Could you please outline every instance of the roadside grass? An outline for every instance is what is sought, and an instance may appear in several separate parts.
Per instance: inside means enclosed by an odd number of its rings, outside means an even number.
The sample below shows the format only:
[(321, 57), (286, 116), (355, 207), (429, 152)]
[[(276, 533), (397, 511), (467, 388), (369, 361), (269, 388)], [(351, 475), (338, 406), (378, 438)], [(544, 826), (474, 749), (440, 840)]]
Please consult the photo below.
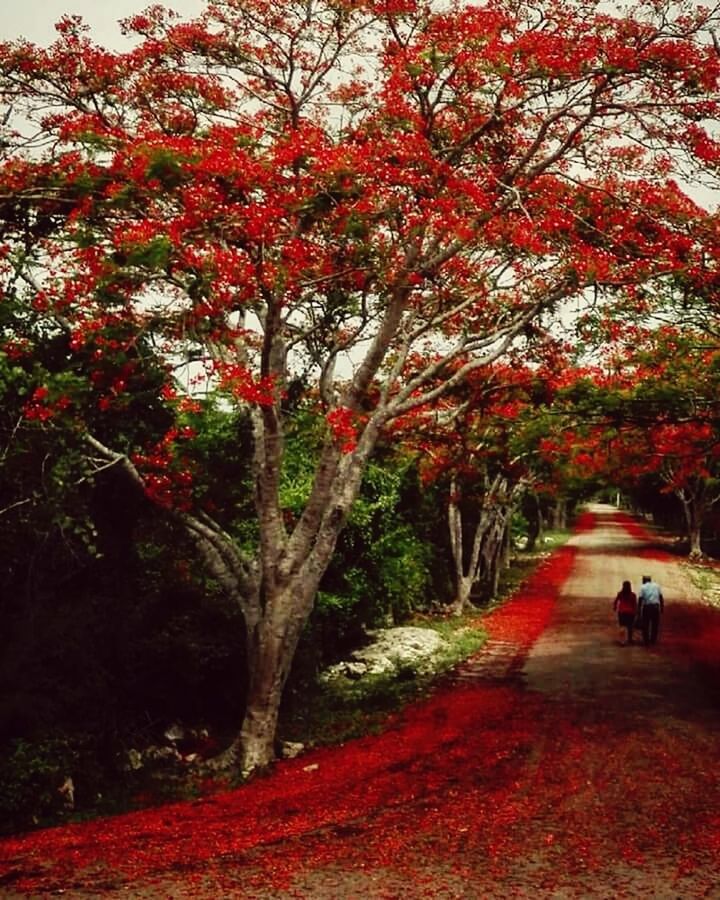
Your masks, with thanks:
[(479, 651), (488, 638), (482, 624), (483, 616), (507, 600), (549, 555), (569, 539), (570, 530), (558, 530), (546, 533), (534, 552), (515, 551), (511, 557), (510, 564), (502, 573), (496, 597), (460, 616), (448, 615), (438, 608), (428, 613), (417, 614), (403, 624), (435, 630), (447, 642), (444, 651), (433, 658), (432, 669), (428, 671), (426, 662), (418, 666), (410, 664), (398, 665), (389, 673), (368, 675), (355, 679), (339, 678), (309, 685), (301, 701), (297, 698), (281, 717), (279, 728), (280, 741), (302, 744), (306, 748), (336, 744), (381, 731), (388, 719), (409, 703), (425, 694), (456, 666)]
[(701, 591), (704, 601), (715, 608), (720, 609), (720, 564), (715, 560), (701, 562), (685, 561), (682, 566), (694, 586)]

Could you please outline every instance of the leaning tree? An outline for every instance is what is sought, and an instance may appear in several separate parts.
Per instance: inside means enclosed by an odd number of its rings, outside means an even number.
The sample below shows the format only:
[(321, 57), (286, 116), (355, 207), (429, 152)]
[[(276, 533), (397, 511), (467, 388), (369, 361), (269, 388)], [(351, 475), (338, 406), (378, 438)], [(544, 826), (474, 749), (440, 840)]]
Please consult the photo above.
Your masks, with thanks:
[[(685, 225), (700, 213), (669, 178), (684, 162), (715, 160), (718, 150), (703, 123), (717, 111), (718, 59), (711, 39), (712, 15), (689, 4), (638, 2), (628, 16), (584, 0), (536, 4), (513, 0), (477, 5), (399, 0), (215, 0), (196, 21), (184, 22), (157, 6), (123, 23), (133, 40), (126, 53), (97, 47), (74, 17), (59, 22), (57, 42), (45, 49), (20, 40), (0, 45), (0, 93), (6, 106), (1, 149), (0, 224), (5, 293), (43, 315), (47, 331), (66, 335), (68, 366), (79, 352), (97, 365), (87, 378), (96, 411), (121, 406), (135, 374), (151, 355), (167, 362), (166, 404), (178, 413), (193, 378), (208, 378), (252, 416), (257, 547), (252, 551), (200, 504), (177, 447), (193, 437), (175, 426), (153, 447), (134, 446), (123, 436), (88, 428), (82, 405), (48, 387), (33, 399), (35, 413), (72, 419), (96, 466), (115, 465), (186, 529), (209, 572), (242, 609), (246, 625), (248, 684), (244, 722), (226, 756), (247, 772), (271, 761), (280, 697), (302, 628), (377, 439), (395, 417), (437, 400), (477, 368), (492, 363), (568, 296), (688, 267), (701, 255)], [(282, 509), (283, 435), (298, 389), (321, 405), (327, 429), (305, 508), (293, 518)], [(33, 351), (15, 340), (13, 354)]]

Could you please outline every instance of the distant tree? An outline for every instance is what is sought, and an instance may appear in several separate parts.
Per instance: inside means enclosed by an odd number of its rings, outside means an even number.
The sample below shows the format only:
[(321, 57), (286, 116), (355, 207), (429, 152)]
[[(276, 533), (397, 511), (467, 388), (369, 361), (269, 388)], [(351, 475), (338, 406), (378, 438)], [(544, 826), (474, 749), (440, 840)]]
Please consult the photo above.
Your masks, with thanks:
[(559, 423), (554, 435), (545, 438), (541, 446), (545, 457), (563, 466), (566, 478), (577, 478), (596, 486), (614, 484), (631, 497), (644, 496), (643, 504), (660, 508), (668, 504), (650, 502), (653, 492), (674, 496), (682, 510), (691, 556), (701, 555), (702, 526), (720, 498), (720, 407), (717, 401), (720, 371), (720, 346), (707, 334), (688, 326), (634, 327), (630, 335), (605, 348), (606, 365), (589, 370), (576, 370), (576, 380), (569, 383), (556, 402), (553, 413)]
[(720, 384), (720, 348), (715, 340), (691, 328), (664, 327), (651, 331), (626, 358), (634, 374), (633, 385), (623, 393), (626, 416), (624, 426), (618, 429), (612, 444), (612, 458), (627, 483), (649, 475), (659, 479), (662, 491), (676, 496), (683, 512), (690, 556), (702, 556), (702, 530), (713, 507), (720, 499), (720, 406), (717, 401)]

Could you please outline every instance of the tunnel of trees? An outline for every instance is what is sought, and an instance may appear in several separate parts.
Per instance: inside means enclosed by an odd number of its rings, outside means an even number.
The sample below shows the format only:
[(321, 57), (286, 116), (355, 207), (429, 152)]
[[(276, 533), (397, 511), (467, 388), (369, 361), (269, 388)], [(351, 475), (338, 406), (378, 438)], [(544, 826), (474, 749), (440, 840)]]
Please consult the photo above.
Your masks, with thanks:
[(369, 628), (410, 621), (414, 615), (459, 615), (494, 598), (509, 552), (536, 548), (546, 529), (564, 527), (582, 500), (615, 497), (677, 535), (690, 555), (716, 552), (720, 488), (718, 221), (712, 205), (720, 148), (713, 136), (720, 72), (712, 15), (689, 4), (638, 3), (632, 17), (599, 11), (589, 2), (438, 7), (412, 2), (289, 2), (273, 10), (263, 3), (220, 0), (190, 23), (156, 7), (123, 23), (133, 40), (124, 53), (99, 48), (75, 17), (59, 22), (57, 41), (46, 49), (21, 40), (0, 44), (0, 91), (4, 105), (0, 197), (0, 617), (1, 806), (15, 825), (51, 805), (56, 777), (75, 770), (82, 800), (124, 780), (127, 749), (153, 743), (170, 724), (183, 721), (216, 764), (246, 776), (275, 757), (279, 722), (321, 671), (363, 641)]

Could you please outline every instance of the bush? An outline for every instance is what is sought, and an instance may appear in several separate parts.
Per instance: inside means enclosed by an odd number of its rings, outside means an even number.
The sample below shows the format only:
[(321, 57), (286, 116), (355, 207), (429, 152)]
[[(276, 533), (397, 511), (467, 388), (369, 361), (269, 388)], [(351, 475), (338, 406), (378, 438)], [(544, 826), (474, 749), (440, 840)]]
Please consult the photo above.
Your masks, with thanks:
[(68, 777), (72, 778), (76, 773), (80, 756), (77, 747), (65, 737), (47, 737), (34, 742), (17, 738), (10, 745), (8, 754), (0, 763), (0, 819), (2, 829), (7, 833), (36, 825), (60, 815), (70, 808), (70, 797), (61, 790)]

